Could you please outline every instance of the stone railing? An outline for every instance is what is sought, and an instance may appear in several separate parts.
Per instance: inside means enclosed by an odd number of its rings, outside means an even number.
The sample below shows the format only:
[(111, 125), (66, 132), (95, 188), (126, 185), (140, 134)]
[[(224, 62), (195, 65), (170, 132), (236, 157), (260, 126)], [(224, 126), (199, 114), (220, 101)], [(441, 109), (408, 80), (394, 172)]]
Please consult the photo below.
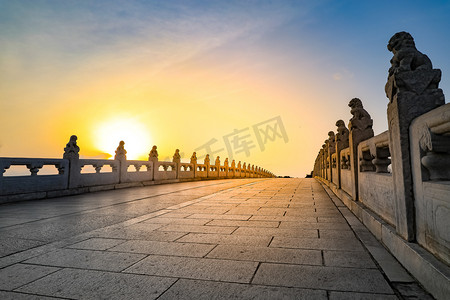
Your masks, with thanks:
[[(229, 167), (227, 158), (222, 166), (218, 156), (214, 165), (209, 164), (209, 154), (203, 164), (197, 162), (195, 151), (189, 163), (182, 163), (179, 154), (179, 150), (176, 151), (172, 162), (158, 161), (158, 156), (155, 145), (150, 153), (148, 161), (132, 160), (127, 160), (123, 141), (116, 150), (115, 160), (95, 159), (79, 159), (79, 148), (76, 143), (77, 137), (73, 135), (65, 149), (63, 159), (18, 158), (0, 157), (0, 203), (32, 199), (37, 199), (70, 195), (102, 190), (175, 182), (209, 179), (254, 178), (263, 178), (276, 177), (272, 173), (261, 168), (244, 164), (242, 168), (239, 161), (236, 168), (234, 160)], [(24, 166), (29, 170), (28, 174), (9, 174), (10, 166)], [(52, 174), (40, 174), (40, 170), (46, 166), (53, 166), (57, 172)]]
[[(437, 87), (441, 77), (440, 70), (432, 69), (430, 60), (415, 48), (413, 39), (407, 32), (395, 34), (389, 42), (388, 49), (396, 53), (392, 59), (385, 91), (389, 100), (387, 112), (388, 130), (374, 137), (372, 129), (373, 121), (358, 98), (352, 99), (349, 104), (352, 116), (346, 130), (344, 121), (338, 120), (336, 135), (328, 133), (329, 137), (320, 150), (315, 162), (313, 175), (329, 187), (344, 203), (416, 278), (438, 299), (447, 299), (450, 288), (450, 104), (445, 104), (443, 91)], [(408, 55), (421, 58), (420, 64), (414, 59), (408, 59)]]
[(450, 162), (450, 104), (446, 104), (427, 113), (415, 119), (410, 127), (411, 149), (412, 174), (416, 216), (416, 238), (419, 244), (448, 263), (450, 263)]

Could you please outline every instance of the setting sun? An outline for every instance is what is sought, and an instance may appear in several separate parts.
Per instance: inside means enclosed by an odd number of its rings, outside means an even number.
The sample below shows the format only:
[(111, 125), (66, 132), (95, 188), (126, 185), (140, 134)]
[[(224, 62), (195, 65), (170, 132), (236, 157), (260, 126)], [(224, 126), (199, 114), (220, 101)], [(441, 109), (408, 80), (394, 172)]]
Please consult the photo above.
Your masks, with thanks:
[(98, 126), (94, 131), (94, 135), (95, 147), (102, 152), (110, 154), (113, 158), (115, 151), (121, 140), (125, 141), (125, 148), (127, 152), (127, 159), (131, 160), (142, 159), (148, 159), (148, 154), (152, 146), (152, 139), (149, 132), (144, 124), (133, 118), (119, 118), (121, 119), (109, 120), (104, 122), (98, 125)]

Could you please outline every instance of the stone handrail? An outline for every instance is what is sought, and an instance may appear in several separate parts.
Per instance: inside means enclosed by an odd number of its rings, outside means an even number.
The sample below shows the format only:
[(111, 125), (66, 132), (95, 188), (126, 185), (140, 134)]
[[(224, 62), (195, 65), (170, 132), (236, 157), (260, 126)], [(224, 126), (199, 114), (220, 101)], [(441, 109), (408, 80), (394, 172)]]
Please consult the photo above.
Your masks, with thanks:
[(388, 167), (391, 162), (390, 156), (389, 141), (389, 137), (388, 130), (384, 132), (367, 140), (361, 142), (358, 146), (358, 154), (359, 160), (360, 172), (374, 171), (378, 173), (388, 173)]
[(450, 290), (450, 104), (445, 104), (443, 91), (437, 87), (441, 78), (441, 70), (433, 69), (430, 59), (416, 49), (413, 38), (407, 32), (401, 32), (394, 35), (389, 42), (388, 49), (394, 53), (385, 89), (389, 102), (387, 107), (388, 130), (374, 137), (372, 129), (373, 121), (359, 99), (353, 98), (349, 104), (352, 116), (348, 124), (348, 131), (343, 120), (336, 121), (337, 133), (329, 132), (328, 137), (319, 152), (314, 165), (313, 176), (329, 187), (344, 203), (416, 278), (438, 299), (447, 299)]
[(450, 263), (450, 171), (450, 104), (446, 104), (427, 113), (420, 116), (413, 121), (410, 128), (412, 172), (414, 183), (415, 206), (417, 211), (416, 220), (418, 231), (417, 229), (416, 235), (418, 243), (428, 250), (448, 263)]
[[(0, 158), (0, 195), (8, 195), (33, 193), (40, 196), (44, 195), (45, 191), (54, 189), (63, 190), (68, 188), (69, 178), (69, 161), (65, 159), (50, 159), (28, 158)], [(18, 180), (14, 177), (4, 176), (4, 173), (12, 166), (25, 166), (29, 169), (30, 173), (28, 176), (21, 176), (23, 180)], [(55, 175), (38, 175), (41, 168), (47, 165), (51, 165), (56, 167), (59, 173)]]
[[(208, 179), (247, 178), (261, 178), (276, 177), (272, 173), (256, 167), (251, 168), (249, 164), (247, 169), (228, 166), (228, 160), (222, 166), (218, 160), (215, 165), (205, 164), (198, 164), (195, 160), (190, 163), (182, 163), (179, 156), (174, 157), (174, 162), (158, 161), (156, 147), (151, 151), (148, 161), (132, 160), (126, 160), (125, 142), (121, 142), (116, 152), (115, 160), (97, 159), (79, 159), (79, 148), (76, 144), (77, 136), (72, 136), (66, 147), (63, 159), (20, 158), (0, 157), (0, 203), (22, 200), (62, 196), (102, 190), (175, 182)], [(7, 172), (11, 166), (26, 166), (30, 172), (30, 175), (10, 176)], [(56, 167), (58, 174), (46, 175), (39, 174), (39, 170), (46, 165), (51, 165)], [(88, 166), (92, 166), (95, 171), (90, 174), (83, 169)]]

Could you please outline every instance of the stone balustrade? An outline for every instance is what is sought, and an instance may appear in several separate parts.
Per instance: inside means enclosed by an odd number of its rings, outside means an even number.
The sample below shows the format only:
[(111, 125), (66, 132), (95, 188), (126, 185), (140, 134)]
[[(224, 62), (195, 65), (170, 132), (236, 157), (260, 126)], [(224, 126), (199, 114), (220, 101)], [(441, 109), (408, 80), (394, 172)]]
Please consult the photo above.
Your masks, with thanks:
[(446, 104), (422, 115), (414, 120), (410, 126), (411, 148), (412, 176), (414, 184), (413, 187), (416, 215), (416, 236), (418, 243), (437, 256), (446, 262), (450, 263), (450, 162), (450, 104)]
[(373, 121), (359, 99), (353, 98), (349, 104), (352, 117), (349, 121), (347, 130), (342, 119), (336, 122), (337, 130), (335, 135), (328, 133), (329, 138), (320, 150), (314, 165), (313, 176), (329, 187), (344, 203), (423, 285), (438, 299), (447, 299), (450, 287), (450, 104), (445, 104), (443, 92), (438, 87), (441, 76), (440, 70), (433, 69), (429, 58), (417, 50), (411, 36), (404, 31), (393, 36), (389, 42), (388, 49), (394, 53), (385, 90), (389, 100), (387, 112), (388, 130), (374, 137), (372, 127)]
[[(68, 188), (69, 180), (69, 161), (64, 159), (49, 159), (27, 158), (0, 158), (0, 195), (8, 195), (34, 193), (41, 195), (46, 191), (54, 189), (59, 190), (63, 190)], [(11, 166), (25, 166), (31, 173), (27, 176), (21, 176), (23, 180), (17, 180), (17, 177), (2, 176)], [(38, 175), (39, 171), (42, 167), (48, 165), (55, 166), (59, 173), (55, 175)]]
[[(172, 161), (159, 161), (156, 146), (151, 150), (148, 161), (134, 160), (126, 160), (125, 142), (121, 141), (116, 151), (115, 160), (95, 159), (79, 159), (80, 150), (76, 143), (78, 137), (72, 136), (65, 148), (65, 152), (62, 159), (18, 158), (0, 157), (0, 203), (32, 199), (37, 199), (77, 194), (101, 190), (175, 182), (209, 179), (254, 178), (264, 178), (275, 177), (274, 174), (263, 169), (244, 163), (241, 168), (241, 161), (236, 166), (234, 160), (229, 167), (227, 158), (222, 166), (218, 157), (213, 166), (209, 163), (209, 154), (203, 164), (197, 163), (195, 152), (190, 163), (181, 162), (178, 148)], [(30, 171), (29, 175), (18, 175), (5, 176), (10, 166), (24, 166)], [(39, 173), (43, 166), (54, 166), (59, 174), (44, 175)]]

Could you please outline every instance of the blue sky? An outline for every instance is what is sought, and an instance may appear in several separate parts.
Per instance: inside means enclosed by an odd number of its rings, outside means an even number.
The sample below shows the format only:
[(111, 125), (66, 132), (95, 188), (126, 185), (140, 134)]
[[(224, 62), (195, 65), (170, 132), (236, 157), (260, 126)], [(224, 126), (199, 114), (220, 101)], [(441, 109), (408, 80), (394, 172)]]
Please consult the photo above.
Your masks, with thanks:
[[(302, 176), (311, 169), (317, 152), (337, 119), (349, 120), (351, 116), (347, 104), (352, 97), (359, 97), (374, 120), (374, 128), (376, 135), (387, 129), (386, 112), (388, 100), (383, 92), (391, 53), (385, 48), (389, 38), (398, 31), (409, 31), (415, 39), (418, 50), (429, 56), (435, 68), (440, 68), (443, 74), (440, 86), (445, 92), (450, 89), (450, 61), (447, 54), (450, 44), (450, 1), (95, 1), (0, 1), (0, 156), (37, 156), (60, 157), (61, 148), (70, 135), (76, 133), (88, 156), (111, 150), (94, 149), (94, 137), (90, 136), (100, 121), (105, 122), (115, 118), (137, 118), (151, 133), (152, 143), (158, 144), (165, 156), (171, 156), (174, 147), (183, 147), (188, 153), (211, 138), (219, 139), (235, 129), (245, 128), (280, 115), (289, 136), (289, 143), (278, 141), (263, 151), (254, 151), (250, 157), (237, 157), (243, 160), (250, 160), (279, 174)], [(39, 150), (29, 148), (29, 144), (40, 144)]]

